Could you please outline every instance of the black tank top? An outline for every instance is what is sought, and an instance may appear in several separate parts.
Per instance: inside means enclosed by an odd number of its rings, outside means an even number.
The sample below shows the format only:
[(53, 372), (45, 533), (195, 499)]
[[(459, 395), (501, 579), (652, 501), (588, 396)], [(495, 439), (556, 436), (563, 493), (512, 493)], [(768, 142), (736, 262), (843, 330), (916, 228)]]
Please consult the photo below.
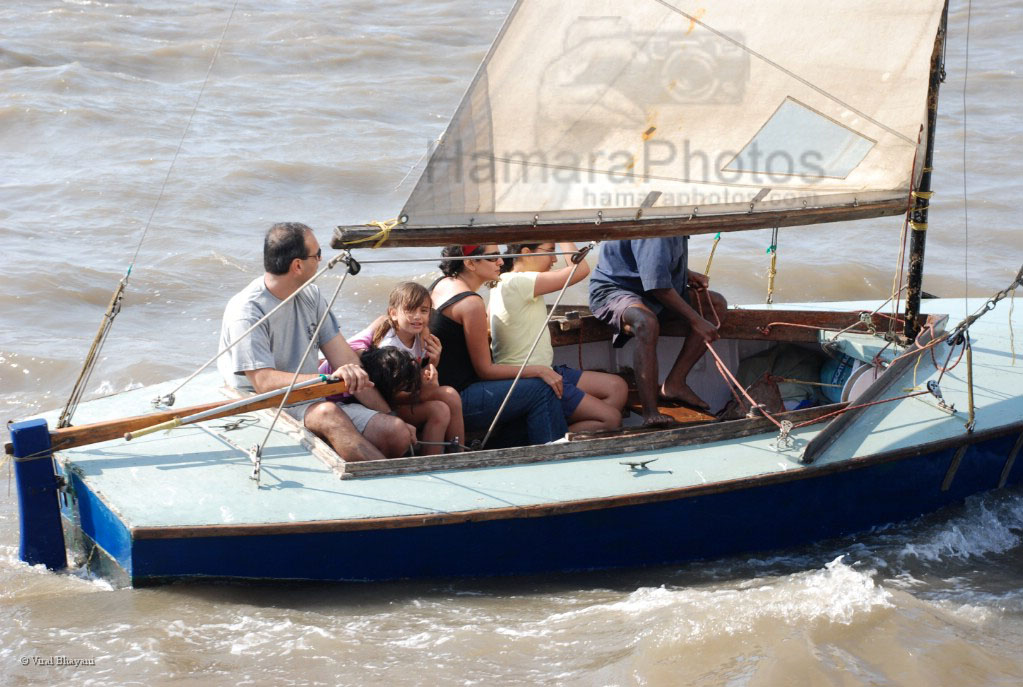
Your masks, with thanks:
[(430, 331), (440, 340), (442, 348), (440, 364), (438, 368), (438, 381), (440, 385), (451, 386), (459, 392), (479, 380), (473, 367), (469, 353), (463, 326), (440, 312), (469, 296), (483, 297), (474, 291), (464, 291), (453, 296), (432, 312), (430, 322)]

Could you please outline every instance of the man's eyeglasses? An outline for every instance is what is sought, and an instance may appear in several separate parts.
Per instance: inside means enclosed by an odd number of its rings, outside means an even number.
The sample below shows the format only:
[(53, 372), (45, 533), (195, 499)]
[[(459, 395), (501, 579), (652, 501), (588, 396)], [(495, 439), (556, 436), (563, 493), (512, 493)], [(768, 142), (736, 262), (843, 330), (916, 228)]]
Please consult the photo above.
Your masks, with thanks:
[(318, 260), (322, 259), (322, 248), (323, 247), (319, 248), (315, 254), (303, 256), (301, 259), (305, 260), (306, 259), (314, 258)]
[(500, 253), (485, 253), (481, 255), (481, 258), (490, 262), (496, 262), (501, 259)]

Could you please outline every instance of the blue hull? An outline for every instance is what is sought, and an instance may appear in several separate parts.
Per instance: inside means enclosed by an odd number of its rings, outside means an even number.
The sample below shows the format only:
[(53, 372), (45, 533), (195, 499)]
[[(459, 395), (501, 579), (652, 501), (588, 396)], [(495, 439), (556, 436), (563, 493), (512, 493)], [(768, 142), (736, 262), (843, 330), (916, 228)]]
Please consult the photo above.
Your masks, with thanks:
[[(955, 445), (920, 455), (877, 456), (797, 472), (644, 495), (645, 502), (607, 507), (586, 507), (569, 512), (478, 520), (436, 525), (349, 530), (342, 523), (313, 532), (160, 538), (135, 537), (83, 482), (72, 475), (80, 529), (120, 567), (133, 586), (188, 578), (284, 579), (366, 581), (455, 576), (493, 576), (665, 564), (796, 546), (915, 517), (999, 486), (1019, 430), (970, 444), (953, 472)], [(1005, 478), (1006, 485), (1023, 483), (1023, 461), (1017, 461)], [(65, 518), (74, 518), (70, 505), (64, 509)]]

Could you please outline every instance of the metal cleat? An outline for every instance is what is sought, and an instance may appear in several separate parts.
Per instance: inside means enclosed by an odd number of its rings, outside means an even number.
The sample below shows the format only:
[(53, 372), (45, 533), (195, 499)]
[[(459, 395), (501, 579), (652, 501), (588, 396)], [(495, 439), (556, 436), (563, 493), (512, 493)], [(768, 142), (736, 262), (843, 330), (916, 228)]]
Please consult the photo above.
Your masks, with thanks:
[(637, 472), (650, 470), (647, 465), (659, 459), (654, 458), (644, 461), (628, 461), (620, 462), (621, 465), (624, 465), (629, 467), (631, 471)]
[(956, 412), (954, 404), (950, 405), (946, 403), (939, 386), (937, 382), (933, 380), (927, 382), (927, 390), (937, 399), (939, 409), (953, 416)]

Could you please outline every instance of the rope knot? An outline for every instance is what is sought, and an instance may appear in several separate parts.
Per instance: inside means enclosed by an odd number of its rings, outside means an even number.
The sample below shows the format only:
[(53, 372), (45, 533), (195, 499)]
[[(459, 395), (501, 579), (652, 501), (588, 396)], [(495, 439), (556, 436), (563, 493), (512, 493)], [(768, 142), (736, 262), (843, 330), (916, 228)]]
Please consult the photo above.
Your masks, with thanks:
[(380, 230), (371, 236), (358, 239), (349, 240), (344, 242), (345, 245), (352, 245), (375, 241), (373, 248), (378, 248), (388, 240), (391, 230), (396, 226), (401, 223), (398, 218), (385, 221), (372, 221), (367, 223), (367, 226), (372, 226), (376, 227)]

